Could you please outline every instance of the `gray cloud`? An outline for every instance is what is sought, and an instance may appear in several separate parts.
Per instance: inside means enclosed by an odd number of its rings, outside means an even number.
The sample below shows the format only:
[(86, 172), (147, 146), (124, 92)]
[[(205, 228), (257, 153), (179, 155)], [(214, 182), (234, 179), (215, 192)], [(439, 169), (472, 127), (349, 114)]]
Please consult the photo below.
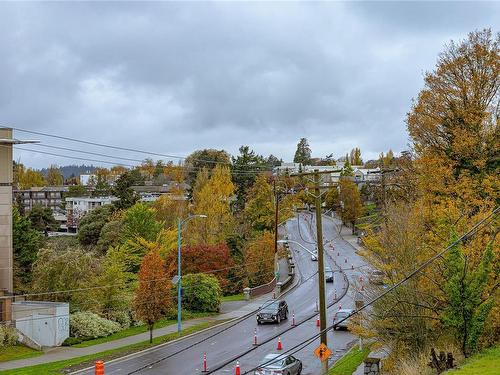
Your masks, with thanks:
[[(438, 54), (449, 40), (464, 38), (471, 30), (494, 26), (500, 6), (496, 3), (146, 3), (4, 3), (0, 4), (0, 102), (1, 124), (178, 155), (186, 155), (196, 149), (208, 147), (223, 148), (234, 154), (240, 145), (248, 144), (262, 155), (272, 153), (284, 159), (292, 159), (298, 137), (308, 137), (315, 156), (342, 155), (353, 147), (360, 146), (366, 159), (390, 148), (398, 151), (405, 149), (408, 141), (404, 123), (405, 115), (423, 83), (423, 72), (433, 69)], [(19, 152), (15, 155), (28, 165), (39, 167), (52, 162), (66, 164), (72, 160)], [(53, 140), (42, 139), (50, 144), (62, 144)]]

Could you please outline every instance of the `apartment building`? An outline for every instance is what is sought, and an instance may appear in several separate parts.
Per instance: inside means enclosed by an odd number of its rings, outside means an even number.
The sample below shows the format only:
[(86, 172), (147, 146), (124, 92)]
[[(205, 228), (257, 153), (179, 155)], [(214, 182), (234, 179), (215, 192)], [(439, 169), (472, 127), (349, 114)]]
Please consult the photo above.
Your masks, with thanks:
[(13, 202), (21, 202), (24, 208), (25, 212), (29, 212), (35, 205), (39, 205), (50, 208), (54, 211), (61, 211), (61, 204), (64, 199), (64, 195), (69, 190), (68, 186), (49, 186), (45, 187), (33, 187), (29, 189), (13, 189)]
[(118, 200), (118, 197), (108, 196), (106, 197), (70, 197), (65, 199), (66, 203), (67, 227), (69, 231), (76, 231), (78, 227), (80, 219), (87, 213), (95, 209), (104, 205), (110, 204)]

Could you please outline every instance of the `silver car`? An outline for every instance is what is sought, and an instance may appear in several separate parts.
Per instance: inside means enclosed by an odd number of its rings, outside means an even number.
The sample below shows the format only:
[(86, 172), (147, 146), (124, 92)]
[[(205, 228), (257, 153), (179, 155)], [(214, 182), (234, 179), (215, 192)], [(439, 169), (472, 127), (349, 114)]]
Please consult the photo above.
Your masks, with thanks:
[(350, 318), (346, 319), (344, 319), (348, 317), (352, 314), (353, 310), (351, 309), (340, 309), (339, 311), (335, 313), (335, 314), (333, 322), (334, 326), (334, 330), (336, 330), (340, 328), (348, 329), (348, 325), (350, 320)]
[(282, 357), (282, 355), (273, 353), (266, 355), (262, 362), (265, 365), (257, 368), (254, 374), (255, 375), (300, 375), (302, 371), (302, 362), (294, 357), (290, 355)]

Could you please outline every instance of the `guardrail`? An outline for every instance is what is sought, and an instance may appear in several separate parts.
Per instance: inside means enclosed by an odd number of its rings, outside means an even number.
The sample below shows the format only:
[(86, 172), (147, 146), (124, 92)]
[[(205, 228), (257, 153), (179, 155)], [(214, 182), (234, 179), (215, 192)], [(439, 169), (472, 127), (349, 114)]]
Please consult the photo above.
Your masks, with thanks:
[(252, 288), (244, 288), (243, 290), (246, 301), (247, 300), (270, 292), (273, 291), (276, 286), (277, 282), (276, 277), (274, 277), (269, 283), (265, 284)]

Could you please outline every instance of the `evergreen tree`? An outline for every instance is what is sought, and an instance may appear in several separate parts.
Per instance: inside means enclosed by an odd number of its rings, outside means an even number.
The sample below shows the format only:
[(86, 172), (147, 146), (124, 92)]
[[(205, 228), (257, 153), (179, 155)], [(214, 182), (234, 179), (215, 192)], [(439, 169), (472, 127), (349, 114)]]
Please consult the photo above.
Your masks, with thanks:
[(232, 173), (233, 182), (236, 187), (236, 196), (237, 194), (236, 208), (240, 209), (244, 207), (247, 190), (252, 186), (259, 171), (267, 168), (264, 158), (260, 155), (257, 154), (247, 146), (241, 146), (239, 149), (240, 154), (236, 158), (232, 157), (232, 167), (233, 175)]
[(303, 165), (310, 165), (311, 161), (311, 151), (310, 147), (306, 138), (301, 138), (297, 145), (297, 148), (295, 153), (294, 160), (295, 163), (299, 163)]
[[(491, 244), (487, 245), (480, 262), (475, 268), (472, 259), (463, 252), (459, 242), (451, 248), (443, 263), (445, 280), (444, 289), (447, 301), (447, 305), (442, 316), (444, 324), (452, 329), (461, 343), (461, 348), (464, 355), (468, 356), (476, 350), (479, 338), (483, 331), (485, 322), (492, 308), (494, 301), (492, 295), (486, 292), (489, 277), (492, 272), (493, 252)], [(455, 242), (458, 237), (454, 231), (451, 237), (450, 243)]]
[(139, 198), (135, 191), (131, 187), (137, 182), (137, 178), (132, 173), (127, 171), (118, 178), (113, 189), (113, 195), (120, 199), (113, 204), (119, 209), (124, 209), (128, 208), (132, 206), (137, 202)]

